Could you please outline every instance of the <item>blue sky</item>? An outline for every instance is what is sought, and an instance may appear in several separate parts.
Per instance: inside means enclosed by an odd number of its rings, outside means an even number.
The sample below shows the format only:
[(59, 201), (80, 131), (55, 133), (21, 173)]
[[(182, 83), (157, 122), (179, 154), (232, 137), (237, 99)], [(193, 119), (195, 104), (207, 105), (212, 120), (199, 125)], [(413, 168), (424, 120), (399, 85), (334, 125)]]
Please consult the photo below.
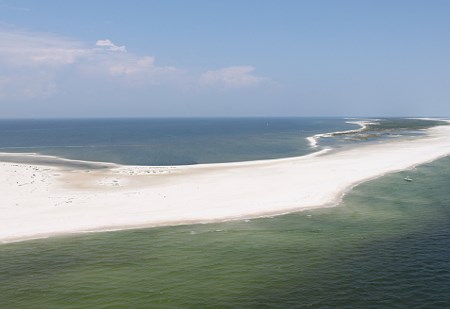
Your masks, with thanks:
[(0, 1), (0, 118), (83, 117), (237, 116), (450, 116), (450, 1), (317, 0), (303, 1), (228, 0), (224, 1), (81, 1)]

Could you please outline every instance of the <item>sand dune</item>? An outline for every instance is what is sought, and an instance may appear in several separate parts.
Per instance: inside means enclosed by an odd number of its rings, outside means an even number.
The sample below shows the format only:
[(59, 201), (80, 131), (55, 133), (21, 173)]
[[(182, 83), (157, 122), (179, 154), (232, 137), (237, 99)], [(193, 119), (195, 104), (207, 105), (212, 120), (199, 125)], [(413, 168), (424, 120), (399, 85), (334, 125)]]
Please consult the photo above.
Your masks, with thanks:
[(0, 215), (0, 242), (9, 242), (61, 234), (202, 222), (208, 222), (279, 214), (313, 208), (335, 205), (346, 191), (358, 183), (392, 172), (406, 169), (450, 154), (450, 126), (429, 128), (426, 136), (390, 141), (331, 152), (323, 151), (309, 156), (272, 160), (187, 166), (161, 167), (121, 166), (111, 164), (109, 168), (99, 169), (70, 169), (64, 167), (0, 162), (0, 184), (1, 192)]

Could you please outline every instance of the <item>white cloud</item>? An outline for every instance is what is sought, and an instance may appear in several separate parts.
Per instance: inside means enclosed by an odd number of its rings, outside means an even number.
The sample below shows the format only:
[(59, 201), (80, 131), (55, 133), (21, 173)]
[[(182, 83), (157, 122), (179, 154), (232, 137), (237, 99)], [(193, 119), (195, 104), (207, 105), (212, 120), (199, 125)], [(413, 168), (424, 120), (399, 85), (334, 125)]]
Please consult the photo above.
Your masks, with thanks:
[(183, 72), (175, 67), (167, 66), (157, 66), (155, 63), (155, 58), (151, 56), (139, 56), (129, 53), (110, 53), (98, 52), (85, 59), (76, 66), (81, 75), (102, 78), (107, 77), (109, 81), (115, 81), (124, 86), (131, 87), (140, 87), (144, 85), (154, 85), (162, 83), (174, 83)]
[(60, 66), (74, 63), (78, 57), (86, 56), (90, 51), (84, 47), (81, 43), (56, 36), (47, 34), (20, 32), (0, 31), (0, 40), (2, 43), (0, 46), (0, 65), (15, 67), (24, 67), (44, 65), (45, 66)]
[(138, 58), (131, 62), (125, 63), (113, 64), (110, 68), (109, 70), (112, 75), (123, 76), (127, 76), (140, 73), (141, 72), (147, 70), (152, 70), (154, 67), (154, 61), (155, 61), (154, 57), (147, 56), (147, 57)]
[[(156, 84), (158, 80), (169, 80), (171, 75), (177, 75), (180, 71), (173, 67), (156, 66), (154, 56), (140, 56), (127, 52), (126, 46), (117, 46), (110, 40), (98, 40), (95, 45), (90, 47), (85, 43), (49, 34), (35, 33), (20, 31), (10, 31), (0, 30), (0, 82), (1, 98), (19, 98), (44, 97), (57, 92), (58, 81), (56, 76), (61, 72), (65, 74), (75, 74), (74, 78), (83, 80), (86, 76), (101, 81), (108, 77), (110, 81), (125, 81), (124, 86), (147, 84)], [(37, 86), (30, 87), (30, 83)]]
[(113, 43), (108, 39), (104, 39), (106, 40), (99, 40), (96, 42), (96, 46), (105, 48), (108, 50), (116, 52), (116, 51), (121, 52), (125, 52), (127, 51), (125, 46), (118, 46)]
[(19, 99), (27, 99), (35, 97), (47, 97), (58, 93), (63, 78), (76, 85), (88, 80), (94, 84), (99, 83), (112, 82), (119, 86), (132, 87), (142, 87), (146, 85), (176, 85), (180, 90), (209, 87), (244, 87), (257, 85), (269, 79), (254, 74), (254, 68), (250, 66), (236, 66), (208, 71), (199, 75), (193, 74), (172, 66), (158, 66), (154, 57), (149, 55), (141, 56), (127, 51), (126, 46), (118, 46), (108, 39), (97, 40), (94, 46), (83, 42), (50, 34), (0, 29), (0, 99), (14, 98)]
[(211, 70), (204, 73), (200, 76), (200, 84), (207, 86), (213, 86), (215, 85), (229, 87), (241, 87), (252, 86), (260, 84), (268, 80), (268, 79), (263, 77), (257, 76), (253, 74), (255, 68), (251, 66), (231, 66), (233, 67), (228, 67), (217, 70)]
[(0, 77), (0, 99), (28, 99), (42, 97), (49, 97), (57, 92), (57, 84), (56, 73), (60, 70), (68, 66), (74, 65), (80, 59), (88, 55), (90, 51), (84, 47), (82, 43), (53, 35), (38, 33), (31, 33), (20, 31), (10, 31), (0, 30)]

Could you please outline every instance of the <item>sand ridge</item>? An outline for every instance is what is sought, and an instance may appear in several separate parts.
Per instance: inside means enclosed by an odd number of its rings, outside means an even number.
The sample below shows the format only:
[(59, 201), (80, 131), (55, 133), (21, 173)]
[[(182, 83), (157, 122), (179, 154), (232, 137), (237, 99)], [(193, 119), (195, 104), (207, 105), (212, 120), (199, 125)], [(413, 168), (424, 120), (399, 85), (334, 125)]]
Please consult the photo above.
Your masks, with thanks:
[(0, 162), (0, 184), (1, 192), (0, 215), (0, 242), (10, 242), (62, 234), (193, 223), (201, 223), (280, 214), (336, 204), (345, 192), (357, 184), (392, 172), (406, 169), (450, 154), (450, 126), (438, 126), (427, 130), (426, 136), (380, 142), (332, 152), (326, 150), (302, 157), (244, 162), (160, 167), (111, 165), (107, 168), (97, 169), (68, 169), (64, 167)]

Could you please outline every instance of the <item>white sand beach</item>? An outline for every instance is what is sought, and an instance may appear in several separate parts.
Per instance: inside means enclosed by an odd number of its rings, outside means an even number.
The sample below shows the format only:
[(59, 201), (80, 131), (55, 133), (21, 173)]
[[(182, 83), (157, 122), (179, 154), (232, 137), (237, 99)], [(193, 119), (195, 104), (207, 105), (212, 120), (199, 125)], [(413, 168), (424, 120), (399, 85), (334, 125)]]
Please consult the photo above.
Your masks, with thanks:
[(76, 170), (60, 167), (0, 162), (0, 184), (1, 192), (0, 215), (0, 242), (4, 243), (63, 234), (192, 223), (201, 223), (280, 214), (314, 208), (336, 205), (345, 192), (357, 184), (391, 172), (408, 169), (450, 154), (450, 126), (440, 126), (429, 129), (426, 136), (392, 140), (331, 152), (324, 151), (307, 156), (274, 160), (164, 167), (122, 166), (111, 164), (111, 168), (104, 169)]

